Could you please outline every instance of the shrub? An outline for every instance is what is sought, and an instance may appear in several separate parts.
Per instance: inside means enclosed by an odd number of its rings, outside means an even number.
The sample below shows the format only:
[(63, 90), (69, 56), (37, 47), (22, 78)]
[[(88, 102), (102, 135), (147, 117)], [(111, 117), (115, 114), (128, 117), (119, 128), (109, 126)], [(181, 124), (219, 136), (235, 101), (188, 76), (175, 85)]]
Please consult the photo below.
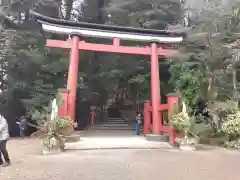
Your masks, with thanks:
[(174, 114), (172, 117), (171, 121), (172, 127), (176, 130), (182, 132), (180, 131), (184, 131), (189, 128), (189, 122), (190, 118), (186, 117), (186, 116), (183, 112), (179, 112), (181, 113)]
[(236, 139), (240, 137), (240, 110), (236, 110), (238, 111), (231, 113), (226, 116), (225, 120), (222, 125), (222, 131), (228, 135), (229, 135), (230, 140), (231, 139)]
[(173, 115), (171, 119), (171, 125), (175, 130), (180, 132), (184, 132), (185, 136), (185, 137), (190, 136), (194, 136), (193, 130), (195, 125), (195, 118), (194, 116), (190, 116), (188, 115), (186, 106), (184, 102), (183, 103), (182, 112), (178, 113)]

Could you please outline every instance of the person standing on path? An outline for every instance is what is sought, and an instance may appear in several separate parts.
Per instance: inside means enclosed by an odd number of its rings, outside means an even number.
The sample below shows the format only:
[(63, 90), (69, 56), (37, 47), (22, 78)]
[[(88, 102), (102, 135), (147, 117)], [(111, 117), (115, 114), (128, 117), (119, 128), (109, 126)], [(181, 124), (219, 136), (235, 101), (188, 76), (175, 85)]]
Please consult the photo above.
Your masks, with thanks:
[(23, 138), (25, 137), (25, 131), (27, 127), (27, 122), (26, 117), (22, 116), (21, 118), (20, 116), (19, 122), (16, 123), (19, 125), (20, 137)]
[[(0, 116), (0, 165), (3, 165), (5, 167), (10, 165), (10, 161), (8, 153), (6, 146), (7, 141), (9, 138), (9, 134), (8, 125), (6, 120), (1, 114)], [(5, 162), (6, 163), (3, 163), (2, 156), (3, 155)]]
[(141, 113), (137, 113), (136, 120), (136, 135), (139, 136), (140, 135), (141, 121)]

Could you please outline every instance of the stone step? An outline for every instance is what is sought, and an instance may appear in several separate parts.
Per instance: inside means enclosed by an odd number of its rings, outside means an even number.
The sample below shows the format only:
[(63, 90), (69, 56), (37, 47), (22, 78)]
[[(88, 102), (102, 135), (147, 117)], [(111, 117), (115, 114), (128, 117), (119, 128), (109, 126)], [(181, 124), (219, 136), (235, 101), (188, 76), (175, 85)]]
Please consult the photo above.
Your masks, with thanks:
[(120, 128), (94, 128), (91, 130), (98, 131), (133, 131), (136, 129), (130, 128), (124, 128), (126, 129)]
[(122, 120), (124, 120), (124, 118), (106, 118), (109, 120), (117, 121)]
[(110, 119), (123, 119), (123, 117), (107, 117)]
[(129, 124), (125, 123), (104, 123), (106, 124), (101, 124), (104, 125), (116, 126), (120, 125), (118, 126), (124, 126)]
[(121, 122), (126, 120), (123, 119), (107, 119), (107, 121), (116, 122)]
[(98, 127), (92, 127), (92, 130), (134, 130), (134, 128), (130, 127), (106, 127), (100, 126)]
[(120, 120), (124, 120), (124, 118), (108, 118), (108, 120), (112, 120), (116, 121)]
[(124, 121), (108, 121), (106, 122), (105, 123), (120, 124), (128, 124)]
[(105, 123), (110, 124), (127, 124), (125, 121), (121, 122), (117, 122), (109, 121)]
[(134, 130), (134, 128), (128, 125), (124, 119), (122, 118), (108, 118), (106, 122), (103, 124), (95, 125), (90, 129), (93, 130), (109, 130), (107, 131), (114, 130), (112, 131), (117, 130), (125, 130), (123, 131), (127, 130), (130, 131)]
[(128, 127), (130, 126), (126, 124), (118, 125), (120, 124), (114, 125), (109, 124), (105, 124), (103, 125), (95, 125), (95, 127), (110, 127), (108, 128), (115, 127)]
[(123, 120), (119, 121), (110, 121), (112, 120), (108, 121), (110, 120), (106, 121), (107, 124), (107, 122), (114, 123), (125, 123), (127, 122)]
[(129, 125), (125, 123), (122, 123), (118, 124), (120, 123), (116, 124), (117, 123), (113, 124), (109, 123), (111, 124), (107, 123), (104, 123), (106, 124), (97, 124), (94, 126), (107, 126), (112, 127), (121, 126), (119, 127), (129, 126)]

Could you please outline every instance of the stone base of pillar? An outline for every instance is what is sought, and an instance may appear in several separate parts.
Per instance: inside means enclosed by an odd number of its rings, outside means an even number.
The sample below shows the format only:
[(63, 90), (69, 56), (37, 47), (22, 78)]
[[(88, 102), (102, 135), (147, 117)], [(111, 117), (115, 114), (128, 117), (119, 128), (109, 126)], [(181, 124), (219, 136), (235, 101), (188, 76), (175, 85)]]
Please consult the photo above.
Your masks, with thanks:
[(149, 141), (162, 142), (169, 142), (169, 135), (165, 134), (146, 134), (145, 138), (147, 138), (145, 139)]
[(80, 141), (80, 135), (78, 134), (73, 134), (69, 136), (63, 136), (64, 142), (67, 143), (75, 143)]
[(60, 134), (67, 136), (69, 136), (73, 134), (74, 132), (75, 131), (73, 126), (72, 125), (60, 131)]

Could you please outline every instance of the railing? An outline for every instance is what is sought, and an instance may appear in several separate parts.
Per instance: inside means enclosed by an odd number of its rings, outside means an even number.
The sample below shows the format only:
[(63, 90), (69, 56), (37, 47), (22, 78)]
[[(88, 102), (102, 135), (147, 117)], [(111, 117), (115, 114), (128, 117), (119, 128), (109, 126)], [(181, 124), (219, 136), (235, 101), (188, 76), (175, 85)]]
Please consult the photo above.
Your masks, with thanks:
[[(143, 132), (144, 130), (144, 135), (151, 133), (153, 125), (151, 120), (151, 116), (152, 108), (150, 101), (146, 101), (144, 104), (144, 127)], [(174, 108), (178, 105), (178, 97), (173, 95), (168, 95), (167, 100), (167, 104), (160, 104), (159, 107), (159, 111), (168, 111), (168, 120), (170, 121), (172, 116), (174, 112)], [(162, 123), (161, 121), (161, 126), (159, 127), (161, 132), (168, 133), (170, 137), (170, 144), (174, 145), (175, 144), (175, 140), (177, 136), (177, 132), (173, 131), (175, 130), (173, 129), (167, 125), (164, 125), (163, 121)]]

